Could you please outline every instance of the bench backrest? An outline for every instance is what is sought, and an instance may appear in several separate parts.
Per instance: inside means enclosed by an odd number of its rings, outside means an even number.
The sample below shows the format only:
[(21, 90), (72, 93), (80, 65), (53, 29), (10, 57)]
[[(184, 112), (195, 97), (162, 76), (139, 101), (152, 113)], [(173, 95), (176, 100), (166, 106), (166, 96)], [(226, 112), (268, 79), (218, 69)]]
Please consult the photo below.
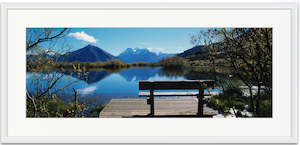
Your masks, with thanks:
[(214, 83), (214, 81), (212, 80), (187, 80), (185, 81), (140, 81), (139, 84), (139, 90), (151, 90), (149, 89), (158, 90), (179, 90), (196, 89), (204, 89), (208, 88), (213, 87)]

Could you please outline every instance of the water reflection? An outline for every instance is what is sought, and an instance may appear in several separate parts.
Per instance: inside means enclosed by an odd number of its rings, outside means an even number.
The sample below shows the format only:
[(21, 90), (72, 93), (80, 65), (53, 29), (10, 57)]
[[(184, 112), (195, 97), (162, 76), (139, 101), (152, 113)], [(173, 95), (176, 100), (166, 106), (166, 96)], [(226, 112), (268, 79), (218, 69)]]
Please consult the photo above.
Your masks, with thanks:
[(151, 67), (149, 68), (132, 68), (124, 70), (123, 69), (120, 73), (120, 75), (123, 77), (128, 81), (130, 81), (128, 82), (132, 81), (147, 80), (152, 77), (153, 77), (158, 74), (158, 73), (160, 69), (159, 67)]
[(86, 82), (89, 84), (92, 84), (98, 82), (102, 80), (111, 74), (106, 70), (100, 70), (98, 71), (88, 71), (84, 73), (80, 73), (71, 71), (63, 71), (62, 73), (66, 74), (64, 75), (69, 75), (73, 77), (77, 78)]
[[(70, 82), (74, 82), (68, 87), (59, 93), (62, 97), (62, 99), (67, 101), (73, 94), (72, 88), (74, 88), (78, 91), (80, 99), (83, 100), (89, 104), (96, 104), (108, 102), (111, 98), (127, 98), (138, 97), (138, 82), (141, 80), (151, 80), (155, 81), (162, 80), (181, 80), (212, 79), (216, 75), (222, 77), (227, 76), (221, 73), (216, 73), (214, 74), (206, 70), (201, 72), (202, 68), (178, 69), (165, 69), (158, 67), (146, 67), (142, 68), (131, 68), (120, 70), (99, 70), (87, 71), (87, 72), (78, 74), (77, 72), (67, 71), (60, 72), (54, 71), (49, 73), (60, 73), (64, 75), (64, 78), (59, 81), (56, 88), (62, 87)], [(34, 92), (36, 87), (30, 83), (33, 79), (33, 73), (27, 72), (27, 88), (30, 92)], [(41, 73), (40, 76), (46, 75)]]

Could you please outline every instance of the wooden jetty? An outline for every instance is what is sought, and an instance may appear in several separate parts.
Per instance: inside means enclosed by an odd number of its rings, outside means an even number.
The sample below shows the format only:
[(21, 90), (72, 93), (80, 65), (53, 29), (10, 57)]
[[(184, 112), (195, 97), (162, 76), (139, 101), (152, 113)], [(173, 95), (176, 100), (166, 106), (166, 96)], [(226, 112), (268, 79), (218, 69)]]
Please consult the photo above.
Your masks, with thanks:
[[(184, 117), (188, 116), (195, 117), (207, 117), (212, 116), (217, 114), (217, 111), (207, 107), (204, 107), (203, 101), (204, 97), (204, 89), (210, 88), (214, 86), (214, 80), (186, 80), (184, 81), (139, 81), (139, 90), (147, 90), (150, 92), (140, 92), (138, 96), (143, 96), (147, 99), (112, 99), (107, 105), (100, 113), (99, 117), (173, 117)], [(153, 92), (156, 90), (190, 90), (193, 89), (197, 89), (199, 92), (189, 92), (185, 91), (177, 92)], [(177, 97), (167, 98), (153, 98), (156, 96), (183, 96), (179, 98)], [(185, 98), (188, 96), (190, 98)]]
[[(146, 117), (150, 112), (150, 105), (147, 104), (147, 99), (142, 99), (139, 98), (135, 99), (113, 99), (106, 105), (104, 109), (100, 112), (99, 117), (110, 118), (134, 117)], [(156, 117), (163, 116), (169, 117), (180, 116), (182, 117), (187, 116), (196, 116), (196, 115), (198, 111), (198, 99), (195, 97), (179, 97), (165, 98), (159, 97), (161, 98), (155, 98), (155, 102), (154, 103), (155, 107), (155, 111), (154, 113)], [(208, 107), (203, 107), (203, 112), (204, 116), (212, 116), (217, 114), (218, 112)]]

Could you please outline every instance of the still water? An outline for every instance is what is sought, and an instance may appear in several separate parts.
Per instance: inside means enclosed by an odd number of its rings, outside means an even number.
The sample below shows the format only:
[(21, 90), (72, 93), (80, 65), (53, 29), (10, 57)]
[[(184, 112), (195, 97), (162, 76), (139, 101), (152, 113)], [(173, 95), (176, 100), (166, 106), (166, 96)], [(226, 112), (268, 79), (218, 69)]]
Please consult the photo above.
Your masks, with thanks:
[[(209, 73), (201, 73), (197, 71), (191, 70), (165, 70), (159, 67), (144, 67), (142, 68), (131, 68), (114, 71), (108, 70), (87, 71), (84, 75), (75, 72), (69, 71), (50, 71), (41, 73), (37, 73), (27, 72), (27, 88), (32, 95), (36, 94), (36, 91), (42, 90), (48, 87), (53, 78), (62, 77), (56, 83), (54, 87), (52, 88), (50, 93), (56, 92), (57, 96), (66, 101), (72, 100), (74, 96), (73, 87), (78, 93), (80, 101), (83, 101), (91, 105), (98, 105), (104, 103), (106, 103), (113, 98), (137, 98), (139, 90), (138, 89), (138, 82), (141, 80), (150, 80), (154, 81), (163, 80), (186, 80), (209, 79), (213, 79), (213, 75)], [(220, 92), (220, 89), (214, 89), (210, 92)], [(197, 91), (195, 90), (186, 90), (189, 91)]]

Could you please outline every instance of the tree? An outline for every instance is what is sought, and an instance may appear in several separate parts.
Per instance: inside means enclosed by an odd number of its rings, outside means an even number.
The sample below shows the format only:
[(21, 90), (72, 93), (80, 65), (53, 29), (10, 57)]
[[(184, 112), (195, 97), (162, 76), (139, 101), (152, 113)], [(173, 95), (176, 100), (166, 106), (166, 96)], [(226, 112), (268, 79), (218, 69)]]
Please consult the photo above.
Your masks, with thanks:
[(210, 61), (213, 66), (213, 72), (215, 72), (216, 63), (215, 62), (216, 59), (218, 54), (218, 42), (217, 44), (218, 38), (218, 29), (212, 28), (211, 28), (206, 31), (200, 31), (198, 34), (194, 35), (191, 36), (191, 43), (197, 46), (203, 45), (206, 50), (207, 48), (208, 52), (208, 57)]
[[(57, 51), (66, 51), (65, 43), (58, 43), (62, 46), (56, 46), (58, 45), (57, 41), (63, 41), (63, 38), (69, 33), (69, 29), (65, 28), (28, 28), (26, 31), (26, 50), (29, 55), (27, 59), (27, 71), (32, 72), (34, 76), (30, 83), (34, 88), (34, 92), (30, 93), (26, 88), (27, 106), (29, 110), (31, 103), (33, 107), (33, 112), (32, 116), (36, 117), (38, 111), (46, 113), (48, 116), (52, 114), (57, 114), (57, 112), (49, 112), (47, 107), (53, 107), (53, 105), (65, 105), (64, 110), (74, 108), (76, 117), (76, 107), (77, 107), (80, 106), (76, 101), (74, 106), (67, 105), (61, 101), (57, 103), (56, 94), (57, 92), (62, 90), (74, 83), (74, 81), (67, 84), (63, 86), (57, 87), (57, 83), (62, 79), (64, 75), (55, 71), (54, 72), (49, 70), (49, 67), (54, 65), (56, 61), (57, 56), (60, 55)], [(60, 47), (60, 49), (55, 51), (53, 50), (54, 46)], [(81, 74), (81, 69), (77, 69)], [(78, 96), (75, 94), (75, 98)]]
[[(272, 89), (272, 28), (235, 28), (225, 29), (227, 28), (220, 29), (212, 28), (205, 32), (200, 32), (197, 37), (192, 37), (192, 42), (203, 43), (207, 47), (209, 51), (213, 66), (215, 65), (213, 60), (216, 59), (217, 55), (213, 55), (219, 52), (224, 53), (226, 59), (231, 65), (234, 70), (234, 75), (239, 77), (243, 82), (244, 84), (248, 86), (250, 94), (250, 110), (255, 112), (259, 116), (259, 104), (261, 93), (261, 89), (263, 85), (266, 89), (268, 94), (271, 95)], [(252, 86), (257, 86), (258, 90), (255, 98), (253, 97), (252, 90)]]
[(45, 42), (52, 42), (58, 39), (62, 38), (68, 34), (69, 30), (68, 28), (62, 28), (61, 30), (57, 31), (56, 30), (58, 29), (54, 28), (28, 28), (26, 31), (26, 51), (29, 51), (37, 48), (41, 44)]
[(272, 86), (272, 29), (268, 28), (235, 28), (230, 30), (222, 29), (219, 33), (222, 43), (223, 41), (225, 54), (228, 56), (228, 59), (232, 66), (236, 71), (236, 73), (243, 81), (249, 88), (250, 95), (252, 95), (252, 86), (257, 86), (258, 90), (255, 99), (256, 103), (254, 107), (253, 99), (251, 96), (251, 105), (257, 115), (259, 115), (260, 106), (261, 88), (263, 86), (268, 88), (270, 94)]

